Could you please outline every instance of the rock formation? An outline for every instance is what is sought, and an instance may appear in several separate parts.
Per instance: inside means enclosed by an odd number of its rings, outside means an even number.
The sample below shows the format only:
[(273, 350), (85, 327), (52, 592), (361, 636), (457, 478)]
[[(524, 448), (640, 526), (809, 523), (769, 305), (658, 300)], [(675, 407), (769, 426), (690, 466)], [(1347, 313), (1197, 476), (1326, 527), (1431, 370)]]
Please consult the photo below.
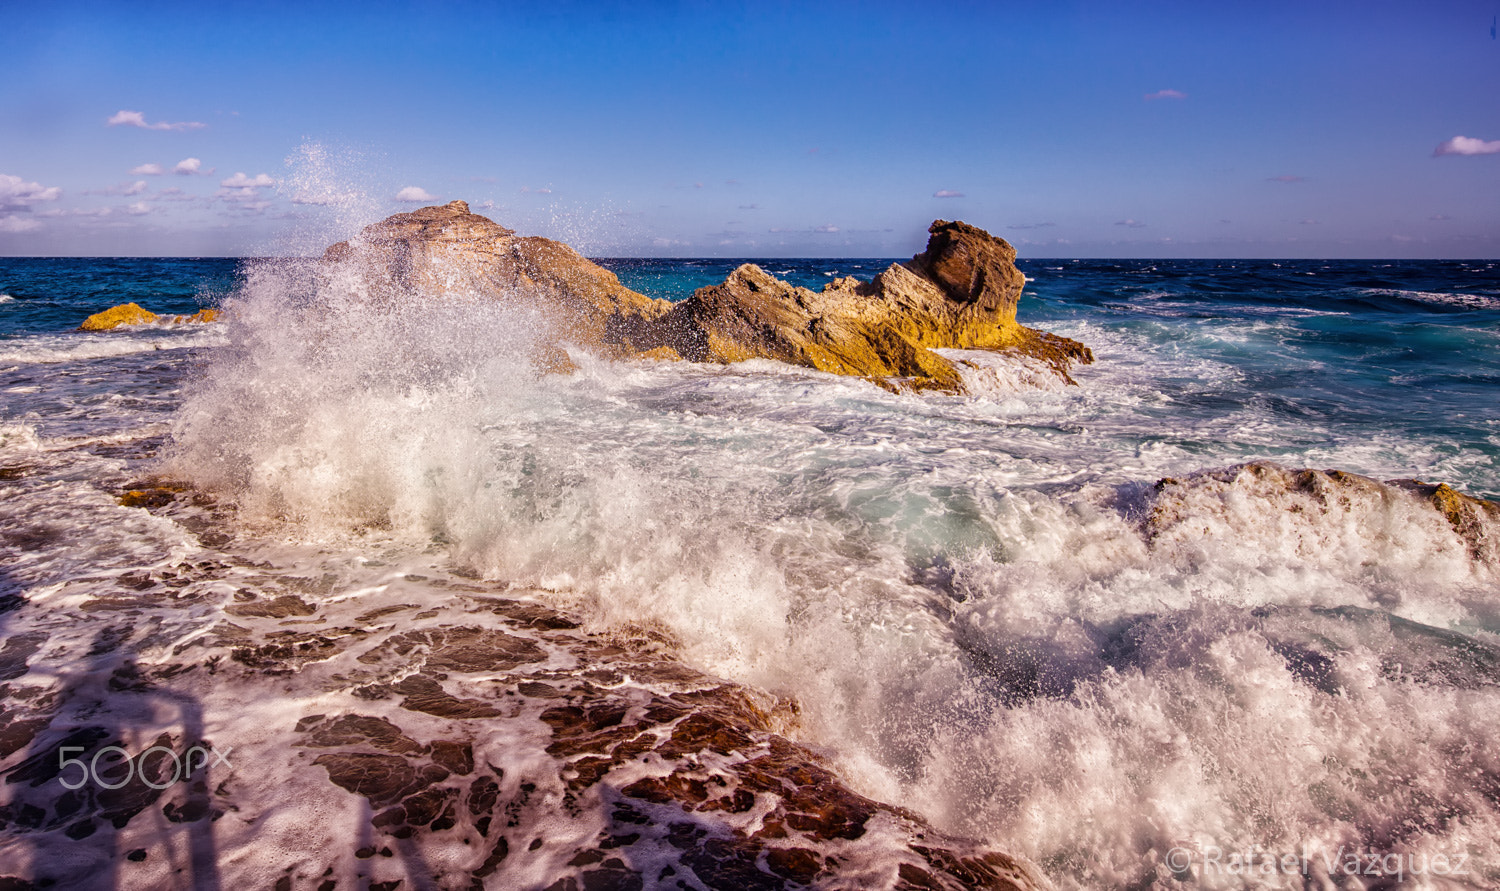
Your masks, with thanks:
[[(1329, 529), (1358, 528), (1362, 522), (1380, 526), (1391, 504), (1404, 503), (1436, 530), (1445, 522), (1456, 537), (1455, 542), (1475, 562), (1488, 563), (1500, 557), (1500, 504), (1461, 493), (1445, 484), (1433, 484), (1411, 479), (1381, 481), (1340, 470), (1289, 469), (1266, 460), (1197, 473), (1183, 478), (1163, 478), (1156, 483), (1152, 508), (1144, 524), (1148, 538), (1154, 542), (1175, 536), (1182, 530), (1195, 537), (1199, 528), (1208, 535), (1203, 519), (1219, 513), (1204, 506), (1214, 502), (1263, 504), (1273, 511), (1284, 511), (1303, 522), (1331, 521)], [(1223, 516), (1210, 524), (1218, 526)]]
[(780, 281), (750, 263), (738, 268), (720, 285), (703, 289), (679, 304), (643, 296), (621, 285), (615, 275), (584, 258), (564, 244), (538, 237), (522, 237), (455, 202), (398, 215), (366, 228), (358, 239), (333, 245), (324, 255), (330, 269), (354, 269), (378, 300), (442, 294), (510, 301), (541, 310), (551, 323), (542, 341), (544, 364), (556, 367), (556, 344), (566, 342), (611, 357), (643, 356), (726, 363), (763, 357), (830, 372), (864, 377), (891, 389), (963, 390), (957, 368), (934, 348), (1009, 350), (1039, 359), (1066, 381), (1072, 363), (1093, 361), (1089, 349), (1074, 341), (1021, 326), (1014, 318), (1025, 278), (1014, 265), (1015, 250), (1006, 242), (966, 223), (935, 221), (927, 249), (907, 263), (894, 264), (869, 283), (842, 277), (816, 292)]
[(375, 299), (408, 299), (416, 295), (469, 297), (495, 300), (540, 310), (551, 324), (551, 331), (538, 332), (543, 345), (566, 341), (610, 357), (630, 356), (649, 348), (636, 342), (639, 331), (664, 315), (672, 306), (668, 301), (649, 298), (623, 286), (611, 272), (586, 259), (566, 244), (539, 237), (525, 237), (470, 211), (465, 201), (455, 201), (393, 216), (365, 228), (357, 239), (329, 246), (323, 258), (331, 268), (353, 270)]
[(96, 331), (112, 329), (123, 326), (133, 326), (166, 322), (171, 324), (202, 323), (215, 321), (218, 317), (218, 311), (213, 309), (203, 309), (191, 315), (176, 315), (166, 318), (143, 308), (132, 302), (113, 307), (90, 316), (80, 325), (80, 330)]
[(665, 320), (673, 348), (690, 360), (729, 362), (761, 356), (839, 374), (861, 375), (893, 388), (962, 390), (956, 367), (933, 348), (1012, 350), (1040, 358), (1065, 379), (1072, 362), (1092, 362), (1090, 350), (1075, 341), (1023, 327), (1014, 320), (1025, 277), (1014, 265), (1015, 250), (1006, 242), (963, 222), (934, 221), (927, 250), (906, 263), (893, 264), (867, 284), (850, 277), (833, 280), (819, 293), (778, 281), (751, 263), (740, 267), (721, 285), (700, 289), (688, 300), (674, 307)]

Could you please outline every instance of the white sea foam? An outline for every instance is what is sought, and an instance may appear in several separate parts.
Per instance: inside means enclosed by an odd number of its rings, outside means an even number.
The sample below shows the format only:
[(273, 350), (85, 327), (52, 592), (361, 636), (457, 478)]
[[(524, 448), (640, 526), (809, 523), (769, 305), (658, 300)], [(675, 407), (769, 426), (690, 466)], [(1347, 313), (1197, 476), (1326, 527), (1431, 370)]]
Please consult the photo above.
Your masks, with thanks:
[(978, 350), (939, 349), (935, 351), (955, 364), (968, 392), (992, 399), (1006, 399), (1018, 393), (1032, 393), (1045, 390), (1060, 391), (1065, 384), (1045, 362), (1024, 355)]
[(54, 335), (38, 335), (0, 342), (0, 362), (23, 364), (51, 364), (83, 361), (164, 350), (186, 349), (224, 344), (226, 339), (216, 325), (196, 325), (183, 325), (138, 326), (130, 329), (105, 332), (71, 332)]
[(13, 302), (16, 298), (12, 295), (0, 293), (0, 304)]
[[(1148, 529), (1155, 478), (1282, 452), (1302, 431), (1255, 406), (1196, 418), (1168, 393), (1232, 391), (1240, 377), (1233, 367), (1082, 325), (1059, 331), (1092, 344), (1101, 364), (1077, 371), (1083, 388), (1031, 389), (1034, 370), (992, 357), (963, 371), (984, 397), (896, 397), (866, 383), (759, 362), (725, 368), (666, 363), (607, 363), (579, 354), (574, 376), (540, 376), (526, 359), (534, 319), (461, 299), (368, 306), (359, 280), (311, 281), (286, 267), (259, 265), (229, 307), (228, 340), (180, 412), (172, 471), (239, 501), (245, 516), (279, 535), (351, 544), (370, 528), (414, 553), (436, 546), (484, 577), (543, 587), (599, 624), (653, 622), (672, 630), (689, 662), (800, 701), (805, 738), (828, 746), (864, 791), (917, 807), (947, 828), (982, 835), (1041, 864), (1066, 888), (1138, 883), (1176, 843), (1300, 852), (1305, 845), (1378, 844), (1392, 850), (1500, 855), (1500, 815), (1482, 790), (1500, 777), (1500, 676), (1454, 655), (1453, 628), (1485, 654), (1499, 631), (1494, 557), (1477, 558), (1441, 517), (1403, 493), (1361, 496), (1332, 511), (1275, 486), (1206, 482), (1173, 495), (1172, 520)], [(1322, 466), (1412, 468), (1421, 443), (1369, 440), (1319, 450)]]
[(1383, 289), (1367, 289), (1362, 292), (1372, 296), (1395, 297), (1416, 302), (1444, 306), (1462, 307), (1466, 309), (1485, 310), (1500, 309), (1500, 297), (1492, 294), (1476, 293), (1433, 292), (1413, 290), (1381, 288)]

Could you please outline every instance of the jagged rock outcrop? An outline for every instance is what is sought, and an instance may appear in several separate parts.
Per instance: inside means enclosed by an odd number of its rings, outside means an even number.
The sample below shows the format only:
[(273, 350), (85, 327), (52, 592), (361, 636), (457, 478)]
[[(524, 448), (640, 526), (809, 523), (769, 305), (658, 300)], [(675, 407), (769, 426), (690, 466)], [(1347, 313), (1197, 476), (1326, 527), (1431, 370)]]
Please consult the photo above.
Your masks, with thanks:
[(614, 358), (632, 355), (657, 344), (637, 344), (638, 332), (671, 309), (669, 301), (652, 299), (622, 286), (614, 274), (581, 256), (568, 245), (545, 238), (521, 236), (483, 216), (472, 213), (464, 200), (393, 216), (365, 228), (356, 240), (331, 245), (323, 257), (330, 266), (352, 267), (377, 299), (402, 299), (415, 294), (464, 296), (515, 302), (542, 312), (554, 330), (538, 333), (541, 341), (565, 340)]
[[(1015, 251), (1008, 243), (964, 222), (935, 221), (927, 249), (907, 263), (893, 264), (870, 283), (842, 277), (816, 292), (780, 281), (751, 263), (738, 268), (720, 285), (702, 289), (677, 305), (629, 290), (612, 274), (561, 243), (538, 237), (522, 237), (455, 202), (395, 216), (366, 228), (358, 239), (330, 246), (324, 257), (333, 268), (354, 266), (376, 297), (395, 300), (411, 294), (456, 294), (523, 303), (544, 313), (553, 328), (542, 339), (542, 350), (562, 340), (611, 357), (636, 356), (726, 363), (763, 357), (834, 373), (862, 376), (892, 389), (964, 389), (955, 364), (932, 350), (943, 348), (1013, 350), (1039, 359), (1066, 380), (1072, 363), (1093, 361), (1090, 351), (1078, 342), (1021, 326), (1014, 318), (1025, 278), (1014, 265)], [(555, 353), (543, 363), (557, 367)]]
[(213, 309), (203, 309), (191, 315), (175, 315), (167, 318), (147, 310), (132, 302), (113, 307), (90, 316), (80, 325), (80, 330), (96, 331), (113, 329), (117, 327), (153, 324), (165, 321), (171, 324), (204, 323), (216, 321), (218, 317), (218, 311)]
[(1091, 352), (1078, 342), (1021, 326), (1014, 320), (1025, 277), (1014, 265), (1015, 251), (1008, 243), (966, 223), (934, 221), (927, 250), (906, 263), (893, 264), (867, 284), (850, 277), (833, 280), (819, 293), (772, 278), (753, 263), (739, 267), (721, 285), (700, 289), (664, 319), (679, 353), (690, 360), (729, 362), (760, 356), (840, 374), (861, 375), (893, 388), (962, 390), (962, 382), (954, 365), (933, 348), (1015, 350), (1041, 359), (1066, 380), (1071, 363), (1093, 361)]

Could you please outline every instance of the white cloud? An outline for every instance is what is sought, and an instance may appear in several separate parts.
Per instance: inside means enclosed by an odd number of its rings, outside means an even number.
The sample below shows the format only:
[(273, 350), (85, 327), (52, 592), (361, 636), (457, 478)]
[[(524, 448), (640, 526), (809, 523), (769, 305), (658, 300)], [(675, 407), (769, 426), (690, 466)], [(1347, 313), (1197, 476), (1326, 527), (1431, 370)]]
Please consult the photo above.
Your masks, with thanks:
[(237, 203), (241, 210), (262, 211), (270, 204), (263, 199), (259, 189), (273, 187), (276, 183), (268, 174), (261, 173), (252, 178), (241, 172), (236, 172), (234, 175), (221, 181), (221, 188), (214, 194), (216, 199)]
[(17, 176), (0, 174), (0, 232), (17, 233), (37, 228), (41, 223), (29, 218), (33, 204), (58, 200), (62, 193), (60, 187), (45, 187), (35, 182), (26, 182)]
[(415, 186), (407, 186), (398, 191), (395, 197), (396, 201), (408, 203), (433, 202), (437, 200), (437, 197), (428, 193), (425, 189)]
[(1500, 154), (1500, 140), (1492, 141), (1487, 141), (1459, 135), (1439, 145), (1434, 151), (1434, 156), (1453, 155), (1461, 155), (1466, 156), (1490, 154)]
[(133, 168), (128, 172), (132, 175), (151, 175), (155, 176), (164, 174), (164, 170), (159, 164), (151, 163), (146, 163)]
[(551, 194), (552, 190), (545, 187), (533, 189), (524, 185), (519, 191), (522, 193)]
[(128, 214), (137, 216), (147, 214), (151, 212), (152, 208), (144, 202), (136, 202), (127, 206), (125, 210)]
[(198, 174), (211, 175), (216, 168), (211, 168), (207, 170), (202, 170), (202, 163), (200, 159), (194, 157), (190, 157), (180, 161), (174, 166), (173, 173), (177, 175), (193, 175)]
[(825, 225), (823, 226), (815, 227), (812, 231), (816, 233), (830, 234), (840, 232), (839, 227), (831, 225)]
[(1149, 101), (1165, 99), (1176, 100), (1181, 100), (1187, 98), (1186, 94), (1180, 91), (1173, 89), (1163, 89), (1153, 93), (1145, 94), (1143, 99)]
[(34, 182), (25, 182), (19, 177), (0, 173), (0, 211), (29, 207), (32, 203), (57, 200), (62, 194), (60, 187), (44, 187)]
[(227, 189), (246, 189), (268, 187), (275, 185), (275, 181), (265, 173), (258, 174), (253, 178), (247, 176), (242, 172), (237, 172), (232, 176), (221, 181), (220, 185)]
[(1130, 228), (1143, 228), (1147, 225), (1145, 223), (1134, 219), (1126, 219), (1115, 222), (1115, 226), (1122, 226)]
[(178, 122), (172, 123), (164, 122), (150, 123), (146, 121), (142, 112), (126, 110), (120, 110), (106, 121), (106, 125), (111, 127), (118, 126), (129, 126), (151, 130), (180, 131), (206, 128), (206, 124), (199, 122)]
[(965, 197), (964, 193), (954, 190), (942, 189), (933, 193), (933, 197), (938, 198), (960, 198)]

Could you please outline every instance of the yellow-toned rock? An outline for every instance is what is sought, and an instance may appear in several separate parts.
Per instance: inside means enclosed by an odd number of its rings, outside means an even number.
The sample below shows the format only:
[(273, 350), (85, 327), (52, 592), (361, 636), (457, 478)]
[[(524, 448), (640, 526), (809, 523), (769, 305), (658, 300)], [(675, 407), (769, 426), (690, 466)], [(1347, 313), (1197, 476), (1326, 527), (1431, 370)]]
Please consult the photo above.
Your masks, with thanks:
[(89, 317), (80, 325), (80, 329), (92, 331), (107, 330), (122, 326), (130, 326), (150, 324), (166, 321), (171, 324), (187, 324), (208, 323), (217, 321), (220, 314), (218, 310), (206, 308), (190, 315), (176, 315), (166, 318), (143, 308), (132, 302), (113, 307)]
[(555, 361), (554, 347), (562, 341), (610, 358), (641, 357), (723, 363), (767, 358), (833, 373), (863, 377), (888, 389), (963, 392), (963, 380), (954, 364), (933, 350), (949, 348), (1014, 351), (1036, 358), (1069, 384), (1071, 364), (1092, 362), (1092, 353), (1081, 343), (1017, 324), (1016, 307), (1026, 278), (1014, 265), (1015, 251), (1006, 241), (963, 222), (934, 221), (926, 250), (906, 263), (893, 264), (870, 283), (841, 277), (818, 293), (778, 280), (751, 263), (736, 269), (723, 284), (701, 289), (681, 304), (647, 297), (623, 286), (613, 273), (584, 258), (567, 245), (544, 238), (519, 236), (456, 201), (393, 216), (365, 228), (358, 238), (331, 246), (323, 256), (329, 275), (355, 275), (358, 288), (377, 302), (419, 299), (482, 299), (523, 306), (542, 317), (534, 362), (546, 371), (566, 370), (569, 363)]
[(966, 223), (934, 221), (927, 249), (907, 263), (893, 264), (868, 284), (852, 278), (835, 279), (819, 293), (780, 281), (751, 263), (739, 267), (720, 285), (700, 289), (688, 300), (676, 305), (663, 321), (669, 342), (683, 357), (696, 361), (732, 362), (763, 356), (834, 373), (863, 376), (889, 389), (962, 391), (962, 381), (955, 366), (933, 348), (1013, 350), (1039, 359), (1068, 383), (1071, 364), (1092, 362), (1092, 354), (1084, 344), (1017, 324), (1014, 316), (1025, 278), (1014, 265), (1015, 251), (1008, 243)]
[(159, 316), (132, 302), (116, 306), (88, 317), (80, 326), (81, 330), (108, 330), (121, 326), (148, 324), (158, 321)]

